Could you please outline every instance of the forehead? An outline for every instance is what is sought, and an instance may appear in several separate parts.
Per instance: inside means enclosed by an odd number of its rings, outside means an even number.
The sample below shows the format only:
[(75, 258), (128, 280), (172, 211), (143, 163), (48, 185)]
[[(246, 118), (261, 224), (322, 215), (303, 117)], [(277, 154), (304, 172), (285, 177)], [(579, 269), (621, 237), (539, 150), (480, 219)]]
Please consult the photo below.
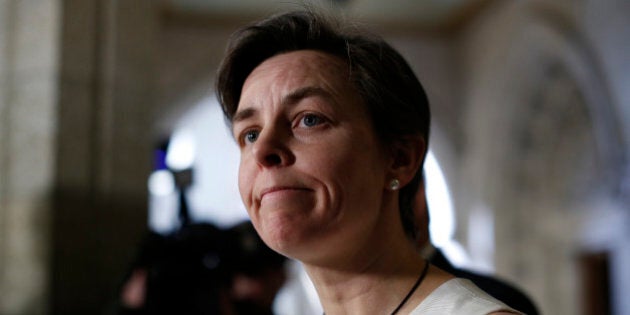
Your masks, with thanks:
[(253, 70), (244, 82), (242, 90), (244, 95), (250, 86), (259, 85), (274, 86), (276, 90), (292, 89), (310, 85), (326, 89), (333, 93), (344, 91), (348, 92), (347, 88), (350, 84), (347, 63), (340, 58), (327, 53), (313, 50), (300, 50), (281, 54), (272, 57), (264, 61)]

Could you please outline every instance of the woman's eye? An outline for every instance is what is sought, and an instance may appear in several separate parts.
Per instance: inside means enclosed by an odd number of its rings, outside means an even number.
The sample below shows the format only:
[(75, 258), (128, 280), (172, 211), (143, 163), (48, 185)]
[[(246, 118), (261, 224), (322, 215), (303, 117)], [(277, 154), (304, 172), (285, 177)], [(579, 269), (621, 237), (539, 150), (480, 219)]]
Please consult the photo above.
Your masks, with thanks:
[(255, 142), (257, 139), (259, 135), (259, 131), (255, 130), (252, 130), (245, 132), (243, 137), (246, 142), (251, 143)]
[(307, 127), (312, 127), (317, 125), (321, 123), (322, 122), (322, 118), (318, 116), (311, 114), (306, 114), (302, 119), (302, 124)]

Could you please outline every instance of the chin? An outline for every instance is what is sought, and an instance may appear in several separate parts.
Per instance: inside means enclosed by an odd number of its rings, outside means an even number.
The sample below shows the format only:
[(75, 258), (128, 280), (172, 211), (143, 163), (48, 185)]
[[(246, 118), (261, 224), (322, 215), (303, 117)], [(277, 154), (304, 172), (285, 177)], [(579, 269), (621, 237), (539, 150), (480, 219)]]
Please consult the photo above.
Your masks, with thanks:
[(283, 225), (275, 224), (267, 224), (262, 227), (261, 239), (273, 250), (285, 256), (295, 259), (301, 260), (300, 254), (305, 251), (310, 251), (311, 248), (308, 239), (311, 238), (306, 236), (303, 229), (299, 228), (297, 224), (287, 224)]
[(261, 237), (268, 246), (275, 251), (290, 258), (301, 260), (304, 255), (311, 255), (317, 251), (317, 246), (322, 246), (320, 238), (324, 222), (314, 214), (316, 213), (315, 207), (309, 203), (307, 207), (303, 205), (299, 207), (274, 207), (276, 208), (265, 207), (259, 210), (256, 214), (254, 223)]
[(298, 229), (292, 228), (282, 230), (278, 229), (267, 235), (268, 239), (265, 240), (268, 246), (277, 252), (285, 256), (299, 261), (305, 263), (319, 263), (326, 259), (325, 257), (329, 255), (329, 250), (334, 249), (330, 242), (323, 242), (318, 235), (318, 231), (313, 229)]
[(302, 243), (299, 231), (296, 231), (295, 227), (278, 225), (271, 225), (264, 228), (265, 229), (263, 239), (268, 246), (274, 250), (286, 256), (291, 256), (290, 253), (297, 248), (301, 247), (300, 244)]

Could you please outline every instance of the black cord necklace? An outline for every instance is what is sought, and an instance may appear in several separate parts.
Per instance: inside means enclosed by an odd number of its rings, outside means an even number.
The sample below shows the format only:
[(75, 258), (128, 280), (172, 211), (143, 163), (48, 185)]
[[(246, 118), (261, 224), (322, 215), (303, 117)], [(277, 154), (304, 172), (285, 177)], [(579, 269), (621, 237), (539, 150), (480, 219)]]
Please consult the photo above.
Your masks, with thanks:
[[(391, 315), (395, 315), (404, 305), (416, 290), (423, 281), (428, 271), (429, 267), (429, 262), (425, 260), (425, 264), (421, 273), (419, 277), (411, 289), (407, 294), (405, 297), (391, 314)], [(325, 315), (325, 313), (322, 314)]]
[(419, 277), (411, 289), (405, 297), (391, 314), (393, 315), (397, 313), (404, 305), (412, 295), (417, 289), (424, 279), (427, 273), (429, 265), (428, 261), (425, 261), (425, 265)]

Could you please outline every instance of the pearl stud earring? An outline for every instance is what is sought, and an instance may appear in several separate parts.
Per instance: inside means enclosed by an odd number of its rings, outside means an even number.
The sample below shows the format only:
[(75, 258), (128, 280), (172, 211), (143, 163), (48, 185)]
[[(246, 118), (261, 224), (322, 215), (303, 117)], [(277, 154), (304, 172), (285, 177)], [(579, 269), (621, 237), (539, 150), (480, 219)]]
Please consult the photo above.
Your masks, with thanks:
[(394, 191), (399, 189), (399, 185), (400, 185), (399, 181), (396, 179), (392, 179), (389, 184), (389, 186), (390, 190)]

